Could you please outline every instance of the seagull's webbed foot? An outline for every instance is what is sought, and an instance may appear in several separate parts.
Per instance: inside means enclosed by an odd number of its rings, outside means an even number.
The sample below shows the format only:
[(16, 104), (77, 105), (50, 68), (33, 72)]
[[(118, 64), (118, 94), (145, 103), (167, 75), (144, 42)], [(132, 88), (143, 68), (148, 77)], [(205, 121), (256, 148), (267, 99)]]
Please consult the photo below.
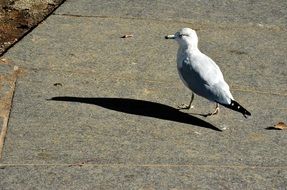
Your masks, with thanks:
[(180, 110), (188, 110), (194, 107), (195, 106), (193, 106), (189, 104), (180, 104), (182, 105), (179, 105), (176, 107)]
[(188, 103), (190, 104), (184, 104), (177, 106), (179, 110), (188, 110), (194, 107), (194, 106), (191, 105), (193, 101), (194, 97), (194, 93), (192, 93), (190, 102)]
[(216, 103), (216, 107), (214, 111), (210, 113), (203, 115), (205, 117), (216, 115), (219, 113), (219, 105), (220, 104)]

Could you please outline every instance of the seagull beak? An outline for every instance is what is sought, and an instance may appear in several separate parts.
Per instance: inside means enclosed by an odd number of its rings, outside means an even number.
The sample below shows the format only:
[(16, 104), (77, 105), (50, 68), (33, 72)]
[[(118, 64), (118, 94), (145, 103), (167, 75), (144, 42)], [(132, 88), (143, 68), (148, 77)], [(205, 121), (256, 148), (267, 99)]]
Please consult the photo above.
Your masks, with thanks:
[(175, 39), (175, 35), (168, 35), (164, 37), (166, 38), (164, 39)]

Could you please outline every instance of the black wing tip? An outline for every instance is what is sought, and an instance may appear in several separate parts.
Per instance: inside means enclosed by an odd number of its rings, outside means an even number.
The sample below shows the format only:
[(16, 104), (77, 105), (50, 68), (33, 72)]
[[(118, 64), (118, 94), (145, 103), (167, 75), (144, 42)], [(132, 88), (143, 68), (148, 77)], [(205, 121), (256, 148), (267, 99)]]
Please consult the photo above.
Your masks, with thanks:
[(244, 112), (243, 115), (246, 119), (249, 117), (251, 117), (251, 113), (250, 112), (246, 110), (245, 114)]
[(241, 106), (244, 110), (244, 114), (243, 112), (244, 115), (251, 116), (251, 113), (247, 110)]
[(251, 113), (250, 112), (246, 110), (245, 116), (246, 115), (251, 116)]
[(230, 105), (226, 106), (227, 107), (235, 111), (242, 113), (245, 118), (247, 118), (247, 116), (251, 116), (251, 113), (243, 107), (237, 102), (235, 100), (231, 100), (231, 101)]

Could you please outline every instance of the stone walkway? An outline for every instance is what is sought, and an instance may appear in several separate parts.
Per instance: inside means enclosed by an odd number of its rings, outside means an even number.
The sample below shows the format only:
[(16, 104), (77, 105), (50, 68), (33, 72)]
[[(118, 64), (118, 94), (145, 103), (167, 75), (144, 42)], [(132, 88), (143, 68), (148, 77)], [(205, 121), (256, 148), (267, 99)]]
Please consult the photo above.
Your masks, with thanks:
[[(67, 0), (60, 8), (0, 58), (0, 107), (1, 123), (4, 127), (9, 116), (9, 121), (0, 168), (0, 188), (5, 189), (201, 189), (287, 189), (287, 135), (286, 130), (266, 130), (280, 121), (287, 123), (287, 54), (286, 2), (282, 0), (265, 3), (244, 1), (186, 1), (177, 2), (166, 0), (148, 2), (136, 1)], [(182, 27), (190, 27), (198, 31), (200, 49), (215, 60), (221, 68), (235, 98), (252, 113), (252, 117), (246, 120), (241, 114), (222, 108), (217, 116), (206, 118), (196, 114), (212, 111), (214, 105), (196, 95), (193, 108), (190, 113), (177, 111), (176, 105), (189, 102), (190, 93), (181, 82), (176, 71), (176, 42), (165, 40), (164, 35), (174, 33)], [(120, 38), (127, 34), (134, 34), (129, 38)]]

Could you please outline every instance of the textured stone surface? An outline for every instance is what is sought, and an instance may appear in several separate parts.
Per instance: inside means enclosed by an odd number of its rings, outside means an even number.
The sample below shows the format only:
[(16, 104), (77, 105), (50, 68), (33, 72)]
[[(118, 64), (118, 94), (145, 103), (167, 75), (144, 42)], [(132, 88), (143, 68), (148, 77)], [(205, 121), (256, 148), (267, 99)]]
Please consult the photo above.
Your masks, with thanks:
[(98, 165), (100, 166), (89, 165), (81, 166), (53, 165), (51, 166), (11, 166), (0, 169), (0, 175), (3, 176), (0, 182), (2, 189), (10, 189), (4, 187), (9, 187), (12, 189), (31, 189), (32, 185), (36, 189), (61, 189), (65, 188), (72, 189), (286, 189), (286, 178), (287, 174), (285, 170), (278, 168), (255, 168), (233, 167), (187, 166), (168, 166), (146, 165), (137, 166), (129, 165)]
[(59, 14), (69, 14), (89, 16), (103, 16), (124, 17), (145, 18), (165, 20), (175, 20), (176, 22), (180, 20), (191, 19), (199, 20), (207, 22), (209, 21), (213, 22), (215, 21), (219, 23), (225, 22), (242, 23), (250, 23), (274, 25), (286, 27), (287, 21), (287, 2), (284, 0), (256, 1), (248, 0), (235, 0), (231, 1), (227, 0), (205, 0), (201, 1), (195, 0), (184, 0), (180, 1), (164, 0), (151, 1), (131, 0), (106, 1), (104, 0), (87, 0), (83, 3), (81, 3), (77, 0), (70, 0), (56, 11)]
[[(56, 189), (67, 187), (71, 189), (237, 189), (283, 189), (287, 186), (286, 171), (286, 155), (287, 135), (286, 131), (265, 129), (281, 121), (286, 122), (287, 102), (286, 28), (280, 23), (275, 22), (271, 25), (261, 25), (247, 16), (238, 18), (234, 23), (227, 12), (223, 12), (228, 19), (219, 17), (209, 18), (201, 10), (202, 18), (196, 17), (183, 22), (182, 16), (174, 17), (174, 21), (166, 21), (169, 11), (159, 13), (145, 8), (158, 16), (152, 18), (142, 13), (134, 18), (125, 18), (123, 7), (129, 15), (133, 13), (135, 7), (144, 7), (138, 2), (124, 3), (120, 1), (105, 3), (70, 1), (66, 2), (58, 11), (6, 53), (4, 57), (10, 64), (19, 66), (22, 72), (17, 81), (9, 123), (9, 129), (5, 144), (4, 157), (0, 164), (0, 186), (9, 189), (25, 188)], [(177, 46), (176, 42), (164, 40), (164, 35), (173, 33), (185, 26), (195, 28), (198, 32), (201, 50), (215, 60), (221, 68), (235, 98), (252, 113), (252, 117), (246, 120), (241, 114), (222, 108), (218, 116), (207, 118), (194, 114), (177, 111), (176, 106), (189, 101), (190, 92), (181, 83), (177, 74), (175, 61)], [(206, 113), (213, 109), (213, 104), (197, 96), (191, 113)], [(158, 1), (157, 6), (163, 8), (171, 3)], [(180, 3), (173, 7), (176, 13), (184, 5)], [(132, 38), (120, 38), (126, 34), (133, 34)], [(271, 15), (255, 12), (267, 18)], [(1, 72), (8, 66), (0, 65)], [(117, 9), (111, 7), (119, 2)], [(245, 11), (244, 6), (236, 7)], [(152, 6), (152, 2), (143, 6)], [(268, 19), (276, 19), (276, 15)]]

